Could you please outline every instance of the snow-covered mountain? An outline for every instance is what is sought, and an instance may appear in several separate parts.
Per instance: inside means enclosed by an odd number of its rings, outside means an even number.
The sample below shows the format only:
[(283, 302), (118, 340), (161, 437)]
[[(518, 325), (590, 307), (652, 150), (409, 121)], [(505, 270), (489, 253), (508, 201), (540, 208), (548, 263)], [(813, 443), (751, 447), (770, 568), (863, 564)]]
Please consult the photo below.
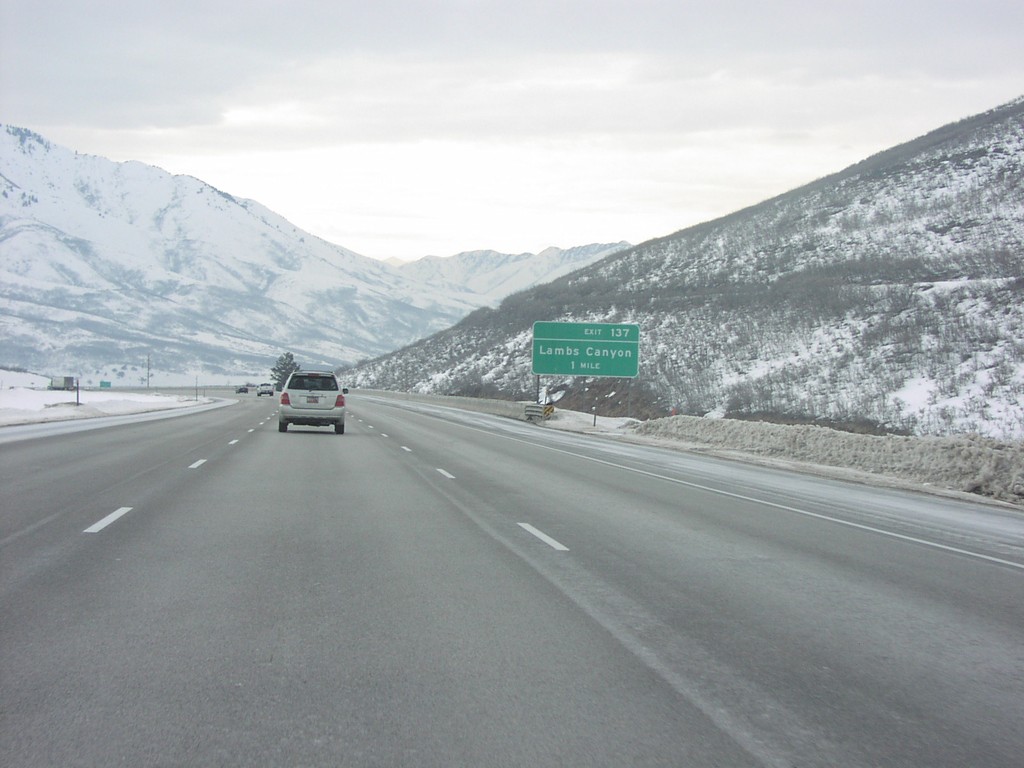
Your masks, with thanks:
[(31, 131), (6, 125), (0, 132), (0, 364), (57, 374), (80, 373), (86, 378), (135, 377), (148, 358), (156, 371), (186, 375), (265, 373), (271, 363), (285, 350), (304, 363), (338, 365), (382, 354), (449, 326), (475, 308), (495, 302), (509, 292), (557, 277), (573, 266), (583, 266), (626, 244), (546, 251), (538, 256), (489, 254), (477, 258), (431, 259), (399, 268), (360, 255), (306, 233), (255, 201), (236, 198), (192, 177), (176, 176), (136, 162), (116, 163), (56, 146)]
[(545, 378), (544, 385), (568, 392), (561, 403), (572, 409), (612, 414), (661, 415), (671, 412), (853, 425), (924, 434), (966, 432), (1024, 438), (1024, 98), (946, 127), (868, 159), (841, 172), (734, 214), (631, 248), (549, 283), (507, 297), (497, 309), (478, 309), (454, 327), (350, 372), (357, 385), (401, 390), (530, 398), (536, 384), (531, 374), (532, 324), (538, 320), (638, 323), (642, 329), (640, 377), (630, 388), (625, 381)]
[(503, 254), (493, 251), (480, 251), (466, 252), (445, 258), (430, 256), (401, 265), (401, 273), (437, 290), (443, 290), (445, 286), (454, 284), (463, 285), (485, 300), (480, 305), (496, 306), (504, 297), (538, 284), (551, 281), (600, 259), (630, 247), (627, 242), (613, 244), (596, 244), (564, 250), (552, 247), (537, 254)]

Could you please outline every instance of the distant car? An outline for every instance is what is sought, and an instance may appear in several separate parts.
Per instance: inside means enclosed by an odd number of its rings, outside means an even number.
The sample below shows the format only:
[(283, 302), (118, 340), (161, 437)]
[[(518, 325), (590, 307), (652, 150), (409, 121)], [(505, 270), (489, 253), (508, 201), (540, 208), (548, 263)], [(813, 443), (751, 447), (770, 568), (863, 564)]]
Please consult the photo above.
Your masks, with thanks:
[(236, 388), (235, 392), (241, 394), (246, 394), (250, 391), (248, 387), (243, 385)]
[(263, 383), (259, 385), (256, 393), (258, 397), (263, 395), (272, 396), (274, 395), (274, 385), (271, 383)]
[(336, 434), (343, 434), (345, 430), (345, 395), (349, 390), (340, 386), (334, 373), (330, 371), (293, 371), (281, 393), (279, 411), (279, 432), (286, 432), (290, 424), (314, 426), (333, 426)]

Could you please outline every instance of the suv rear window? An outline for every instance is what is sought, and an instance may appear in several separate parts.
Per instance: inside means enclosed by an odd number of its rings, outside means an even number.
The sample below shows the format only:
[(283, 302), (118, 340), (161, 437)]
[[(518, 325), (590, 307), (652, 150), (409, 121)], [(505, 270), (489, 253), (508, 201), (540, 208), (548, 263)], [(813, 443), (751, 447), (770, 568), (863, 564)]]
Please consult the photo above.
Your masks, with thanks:
[(291, 379), (288, 385), (289, 389), (311, 390), (332, 391), (338, 391), (338, 386), (337, 382), (334, 377), (326, 376), (320, 376), (294, 375)]

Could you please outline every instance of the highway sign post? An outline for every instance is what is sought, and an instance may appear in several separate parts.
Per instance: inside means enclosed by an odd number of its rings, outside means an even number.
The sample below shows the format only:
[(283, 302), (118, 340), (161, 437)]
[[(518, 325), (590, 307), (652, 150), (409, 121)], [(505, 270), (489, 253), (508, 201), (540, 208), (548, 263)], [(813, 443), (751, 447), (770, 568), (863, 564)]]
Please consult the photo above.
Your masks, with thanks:
[(536, 322), (533, 327), (532, 372), (536, 375), (559, 375), (601, 377), (633, 378), (638, 377), (640, 332), (639, 325), (632, 324)]

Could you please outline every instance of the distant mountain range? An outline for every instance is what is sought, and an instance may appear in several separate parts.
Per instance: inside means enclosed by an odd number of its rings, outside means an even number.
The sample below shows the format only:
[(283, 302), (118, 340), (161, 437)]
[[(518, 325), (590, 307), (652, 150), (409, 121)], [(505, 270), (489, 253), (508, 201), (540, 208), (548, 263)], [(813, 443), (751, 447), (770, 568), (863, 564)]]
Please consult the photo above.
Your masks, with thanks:
[(137, 384), (149, 363), (163, 381), (266, 376), (276, 357), (287, 351), (306, 364), (340, 366), (385, 353), (447, 327), (478, 307), (493, 305), (508, 294), (558, 277), (628, 246), (620, 242), (513, 255), (482, 251), (394, 266), (365, 257), (304, 232), (256, 202), (235, 197), (189, 176), (176, 176), (136, 162), (116, 163), (63, 148), (26, 129), (4, 125), (0, 131), (0, 365), (54, 375), (77, 374), (94, 383), (106, 379)]
[(497, 308), (479, 308), (451, 328), (347, 372), (354, 385), (397, 390), (533, 398), (538, 382), (531, 373), (532, 323), (540, 321), (639, 323), (642, 333), (640, 375), (637, 380), (544, 377), (543, 386), (566, 393), (561, 403), (580, 410), (639, 415), (691, 414), (816, 423), (921, 434), (972, 433), (1024, 439), (1024, 98), (873, 156), (836, 174), (728, 216), (619, 252), (563, 277), (506, 297)]

